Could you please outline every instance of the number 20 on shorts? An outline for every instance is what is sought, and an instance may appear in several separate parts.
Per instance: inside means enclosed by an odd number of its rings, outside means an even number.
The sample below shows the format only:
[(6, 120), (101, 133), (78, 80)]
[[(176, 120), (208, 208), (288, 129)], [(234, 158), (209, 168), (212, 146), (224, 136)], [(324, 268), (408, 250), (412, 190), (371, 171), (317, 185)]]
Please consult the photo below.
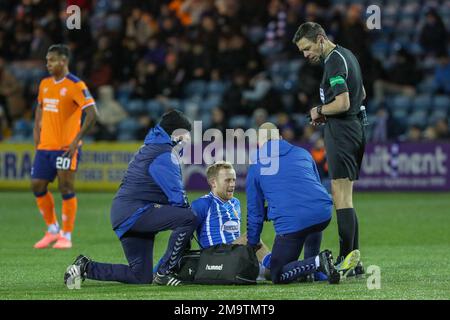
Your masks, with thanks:
[(68, 170), (70, 167), (71, 163), (71, 159), (67, 157), (60, 156), (56, 158), (56, 168), (59, 170)]

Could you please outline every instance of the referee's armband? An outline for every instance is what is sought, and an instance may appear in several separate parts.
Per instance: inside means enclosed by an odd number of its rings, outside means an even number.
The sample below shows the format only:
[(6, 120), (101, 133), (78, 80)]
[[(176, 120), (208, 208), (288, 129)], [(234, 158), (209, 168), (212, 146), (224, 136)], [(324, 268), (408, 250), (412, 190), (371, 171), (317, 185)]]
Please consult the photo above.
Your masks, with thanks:
[(339, 84), (344, 84), (346, 83), (344, 78), (342, 76), (338, 75), (339, 76), (331, 77), (329, 80), (330, 86), (333, 87)]
[(348, 91), (348, 89), (346, 81), (344, 77), (340, 71), (339, 74), (329, 78), (329, 80), (330, 88), (334, 96), (334, 97), (344, 92)]

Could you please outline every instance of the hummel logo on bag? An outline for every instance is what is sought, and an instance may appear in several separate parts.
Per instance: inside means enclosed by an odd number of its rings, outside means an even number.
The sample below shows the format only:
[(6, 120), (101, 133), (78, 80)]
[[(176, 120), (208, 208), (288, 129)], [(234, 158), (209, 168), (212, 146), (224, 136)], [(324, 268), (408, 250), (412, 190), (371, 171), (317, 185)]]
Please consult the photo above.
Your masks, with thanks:
[(207, 263), (205, 270), (212, 271), (221, 271), (223, 268), (223, 264), (219, 265), (208, 265)]

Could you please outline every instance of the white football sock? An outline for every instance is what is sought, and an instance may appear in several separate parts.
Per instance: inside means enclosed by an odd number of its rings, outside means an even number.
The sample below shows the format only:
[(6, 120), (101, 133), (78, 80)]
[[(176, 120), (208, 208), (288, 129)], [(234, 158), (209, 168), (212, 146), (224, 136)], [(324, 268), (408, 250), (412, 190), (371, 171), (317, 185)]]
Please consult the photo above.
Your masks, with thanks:
[(259, 272), (258, 276), (256, 280), (259, 281), (261, 281), (266, 280), (265, 275), (266, 270), (267, 270), (263, 265), (262, 263), (259, 263)]
[(59, 231), (60, 230), (59, 227), (58, 223), (54, 223), (56, 224), (50, 224), (48, 227), (48, 232), (53, 234), (57, 234)]

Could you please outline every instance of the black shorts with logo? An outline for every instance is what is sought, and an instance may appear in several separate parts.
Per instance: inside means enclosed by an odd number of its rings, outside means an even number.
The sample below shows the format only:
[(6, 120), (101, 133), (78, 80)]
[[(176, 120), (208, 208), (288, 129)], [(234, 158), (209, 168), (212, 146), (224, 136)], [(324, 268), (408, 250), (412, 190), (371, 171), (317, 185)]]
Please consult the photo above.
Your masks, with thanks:
[(366, 140), (363, 126), (358, 118), (350, 119), (329, 118), (325, 126), (324, 136), (327, 160), (331, 179), (347, 178), (352, 181), (358, 180), (365, 147)]

